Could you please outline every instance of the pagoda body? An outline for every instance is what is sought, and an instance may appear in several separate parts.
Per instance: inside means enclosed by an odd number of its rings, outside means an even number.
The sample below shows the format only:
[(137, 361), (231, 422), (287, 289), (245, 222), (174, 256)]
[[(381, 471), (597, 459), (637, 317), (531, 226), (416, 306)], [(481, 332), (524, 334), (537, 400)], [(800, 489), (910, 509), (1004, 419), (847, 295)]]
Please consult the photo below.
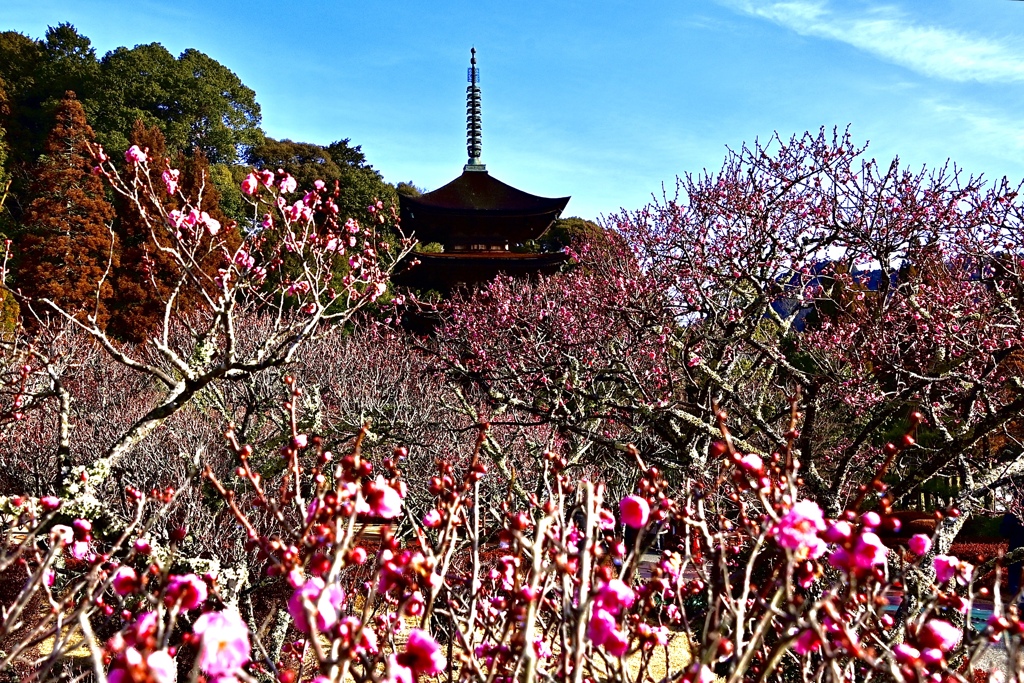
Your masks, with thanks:
[(409, 265), (393, 275), (398, 284), (447, 292), (461, 283), (470, 285), (489, 280), (501, 273), (515, 276), (556, 272), (566, 258), (562, 253), (545, 254), (517, 253), (511, 250), (516, 245), (539, 239), (559, 216), (569, 201), (569, 197), (549, 198), (533, 195), (506, 184), (491, 176), (481, 162), (481, 129), (479, 76), (473, 49), (469, 72), (467, 94), (467, 148), (469, 160), (460, 176), (438, 189), (417, 197), (399, 195), (401, 223), (404, 233), (413, 237), (423, 244), (439, 244), (443, 252), (415, 252)]

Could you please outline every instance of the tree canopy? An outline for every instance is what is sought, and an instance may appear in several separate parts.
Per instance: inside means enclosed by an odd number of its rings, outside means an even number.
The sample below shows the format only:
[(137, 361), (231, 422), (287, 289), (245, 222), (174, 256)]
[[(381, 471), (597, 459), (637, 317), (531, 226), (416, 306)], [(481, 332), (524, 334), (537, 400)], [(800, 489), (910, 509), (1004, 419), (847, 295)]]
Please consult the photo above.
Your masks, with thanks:
[[(378, 220), (369, 207), (381, 201), (388, 206), (398, 199), (395, 191), (367, 161), (362, 149), (346, 138), (324, 145), (267, 138), (260, 127), (261, 111), (255, 94), (232, 70), (197, 49), (185, 49), (178, 57), (156, 42), (116, 48), (99, 57), (91, 41), (68, 22), (49, 27), (41, 40), (13, 31), (0, 32), (0, 236), (10, 238), (15, 261), (23, 260), (17, 283), (33, 289), (34, 297), (55, 297), (74, 310), (82, 303), (67, 293), (85, 291), (84, 273), (91, 273), (93, 289), (102, 273), (78, 267), (72, 280), (60, 281), (71, 263), (59, 255), (72, 231), (56, 226), (71, 219), (60, 206), (61, 192), (85, 192), (79, 208), (103, 201), (107, 208), (93, 212), (74, 230), (95, 235), (109, 252), (109, 231), (115, 233), (114, 257), (125, 265), (114, 267), (105, 282), (100, 320), (110, 320), (112, 334), (134, 340), (152, 325), (159, 313), (154, 304), (179, 277), (153, 251), (150, 237), (126, 201), (113, 201), (113, 213), (108, 212), (111, 193), (88, 180), (88, 156), (81, 144), (55, 155), (53, 135), (68, 130), (102, 146), (117, 164), (133, 144), (148, 152), (153, 163), (147, 181), (160, 190), (165, 169), (180, 172), (179, 191), (161, 200), (196, 204), (202, 187), (202, 209), (225, 226), (248, 225), (254, 216), (239, 187), (251, 166), (290, 173), (300, 188), (311, 188), (317, 179), (325, 182), (340, 216), (368, 224)], [(188, 309), (191, 295), (183, 291), (178, 304)], [(0, 327), (10, 317), (0, 309)], [(130, 163), (121, 171), (130, 175), (135, 169)], [(217, 268), (220, 264), (203, 262), (203, 268)], [(48, 235), (64, 235), (55, 242)], [(303, 197), (289, 196), (291, 204)], [(69, 180), (72, 173), (83, 182)]]
[(102, 141), (113, 149), (125, 149), (128, 145), (127, 133), (136, 120), (159, 127), (171, 152), (201, 150), (212, 163), (235, 163), (245, 150), (263, 141), (263, 134), (259, 127), (261, 115), (254, 91), (243, 84), (236, 74), (204, 53), (189, 48), (176, 58), (157, 42), (131, 48), (121, 47), (106, 54), (98, 66), (104, 97), (96, 103), (96, 119), (104, 134)]
[(129, 134), (136, 119), (161, 129), (171, 153), (201, 150), (212, 163), (236, 163), (248, 147), (262, 142), (260, 107), (253, 92), (231, 70), (197, 49), (187, 49), (176, 58), (159, 43), (117, 48), (98, 59), (90, 40), (68, 23), (49, 28), (41, 41), (16, 32), (0, 32), (0, 78), (7, 82), (12, 110), (4, 120), (19, 137), (15, 155), (22, 163), (31, 164), (40, 153), (57, 105), (67, 91), (75, 92), (94, 128), (97, 140), (113, 152), (123, 152), (129, 145)]

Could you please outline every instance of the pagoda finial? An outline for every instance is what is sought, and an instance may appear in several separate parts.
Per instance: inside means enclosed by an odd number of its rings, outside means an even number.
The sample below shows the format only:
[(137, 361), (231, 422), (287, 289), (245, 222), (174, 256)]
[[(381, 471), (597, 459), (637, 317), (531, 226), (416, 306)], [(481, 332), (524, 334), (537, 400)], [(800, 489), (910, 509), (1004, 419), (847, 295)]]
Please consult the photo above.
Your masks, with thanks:
[(467, 150), (469, 158), (468, 162), (464, 169), (468, 171), (483, 171), (487, 169), (480, 159), (482, 152), (481, 119), (481, 100), (479, 84), (480, 75), (476, 60), (476, 49), (472, 46), (470, 66), (467, 72), (467, 79), (469, 83), (467, 90)]

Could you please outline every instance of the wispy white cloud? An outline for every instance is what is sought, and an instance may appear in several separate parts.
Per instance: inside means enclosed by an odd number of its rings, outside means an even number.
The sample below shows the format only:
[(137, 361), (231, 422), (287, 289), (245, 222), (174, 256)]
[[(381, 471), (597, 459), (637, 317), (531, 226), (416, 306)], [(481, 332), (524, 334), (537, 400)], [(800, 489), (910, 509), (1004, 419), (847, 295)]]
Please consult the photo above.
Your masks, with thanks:
[(823, 0), (798, 0), (764, 1), (739, 0), (730, 4), (746, 14), (769, 20), (803, 35), (814, 36), (843, 42), (881, 58), (929, 76), (958, 81), (1006, 82), (1011, 81), (1024, 81), (1024, 49), (1010, 43), (917, 21), (893, 6), (879, 6), (855, 13), (835, 11)]
[(996, 156), (1003, 156), (1017, 159), (1024, 150), (1024, 130), (1021, 126), (1019, 118), (983, 107), (945, 100), (933, 99), (923, 101), (922, 105), (938, 119), (947, 121), (973, 149), (985, 151)]

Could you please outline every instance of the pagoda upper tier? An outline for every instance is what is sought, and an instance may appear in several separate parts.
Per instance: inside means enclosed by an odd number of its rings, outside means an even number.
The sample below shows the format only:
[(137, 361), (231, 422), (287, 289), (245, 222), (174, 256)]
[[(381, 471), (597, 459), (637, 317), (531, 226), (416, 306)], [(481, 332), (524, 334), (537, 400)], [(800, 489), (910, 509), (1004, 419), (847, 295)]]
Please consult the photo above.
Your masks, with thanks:
[(536, 196), (513, 187), (491, 176), (482, 161), (481, 96), (475, 50), (473, 48), (467, 78), (467, 145), (468, 161), (461, 175), (437, 190), (415, 197), (399, 195), (401, 226), (404, 233), (424, 244), (439, 244), (442, 249), (410, 254), (405, 264), (394, 273), (393, 280), (399, 284), (447, 292), (461, 285), (471, 285), (489, 280), (501, 273), (514, 276), (527, 276), (558, 271), (567, 257), (562, 253), (518, 253), (516, 246), (541, 237), (566, 207), (570, 197), (552, 198)]
[(510, 246), (539, 238), (559, 216), (569, 201), (570, 197), (552, 198), (536, 196), (513, 187), (493, 177), (485, 170), (473, 170), (467, 169), (457, 178), (438, 189), (417, 197), (399, 196), (400, 209), (403, 231), (412, 235), (422, 243), (440, 243), (446, 252), (487, 251), (496, 252), (507, 251)]

